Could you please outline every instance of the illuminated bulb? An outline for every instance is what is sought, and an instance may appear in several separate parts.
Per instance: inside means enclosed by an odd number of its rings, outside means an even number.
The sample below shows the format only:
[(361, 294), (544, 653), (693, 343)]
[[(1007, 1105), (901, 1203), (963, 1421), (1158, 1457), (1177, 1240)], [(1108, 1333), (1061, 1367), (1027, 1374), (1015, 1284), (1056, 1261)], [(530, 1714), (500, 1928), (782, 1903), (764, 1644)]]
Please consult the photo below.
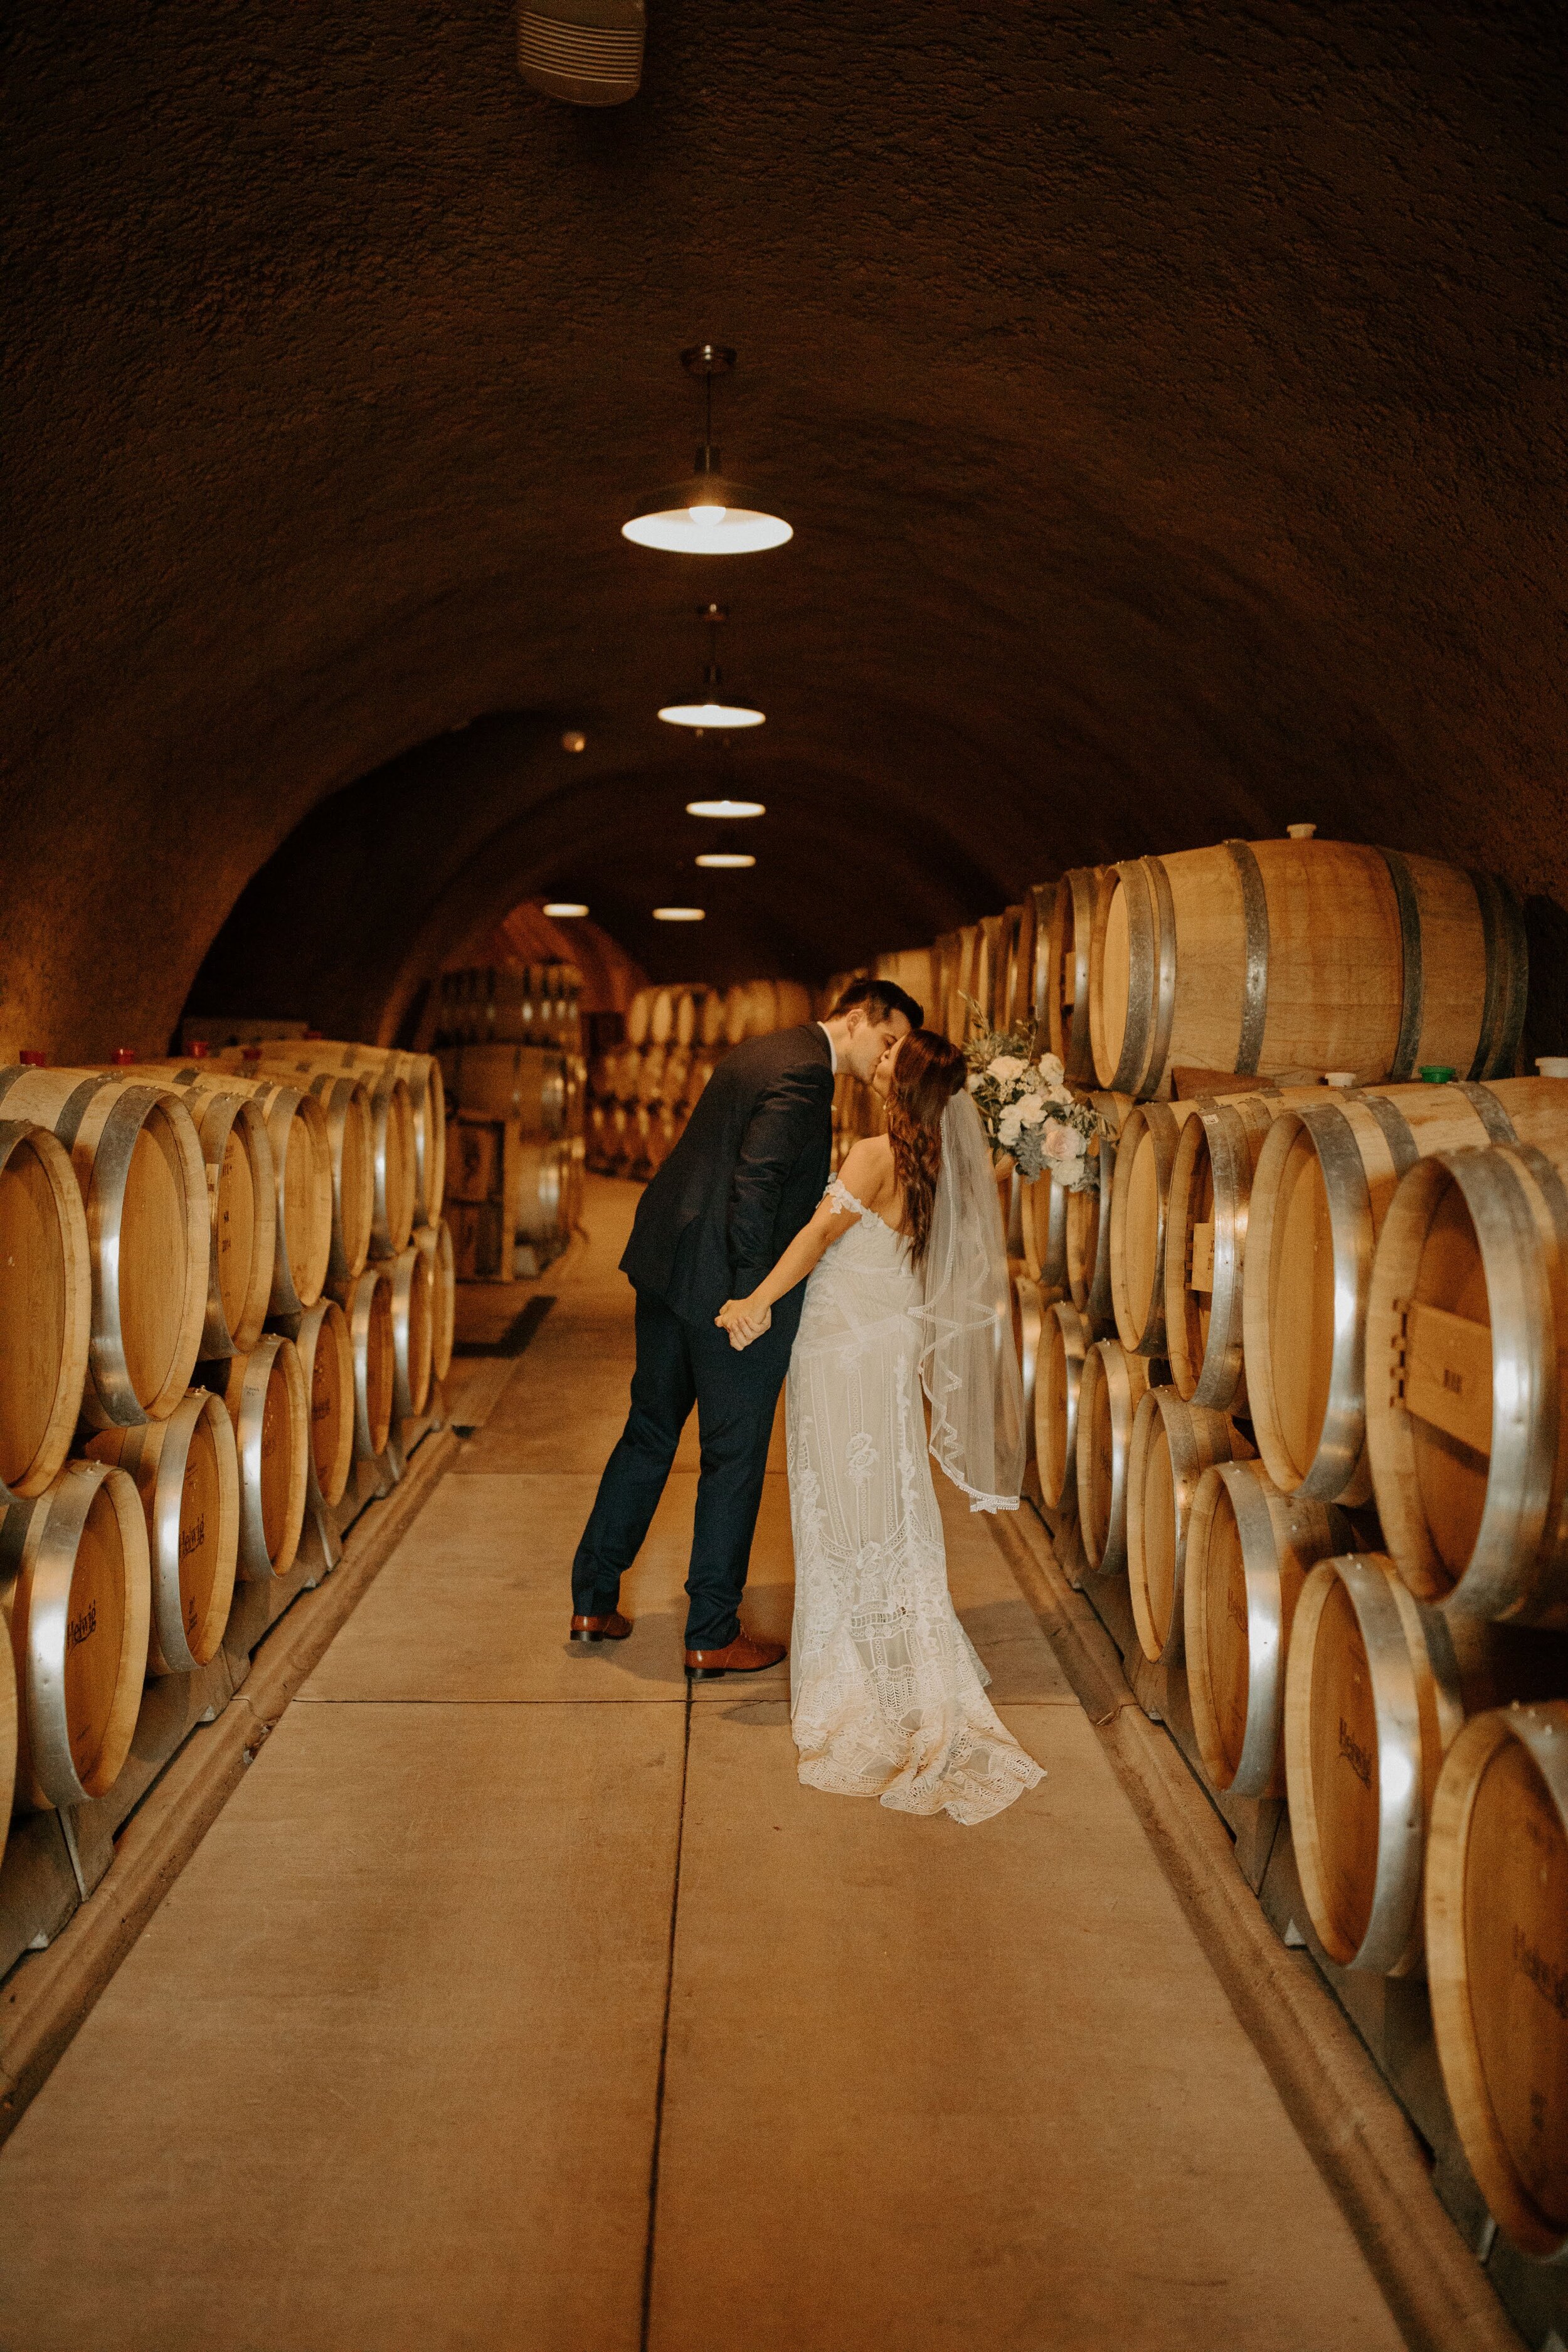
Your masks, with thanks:
[(690, 520), (694, 524), (712, 529), (723, 523), (728, 510), (723, 505), (703, 505), (691, 507), (689, 510)]
[(734, 799), (697, 800), (687, 804), (687, 813), (699, 818), (736, 819), (757, 817), (765, 814), (765, 805), (758, 802)]
[(653, 909), (653, 919), (668, 922), (694, 922), (705, 919), (705, 910), (701, 908), (679, 907), (665, 907)]
[(587, 916), (590, 910), (585, 903), (553, 901), (543, 904), (542, 911), (545, 917), (555, 919), (581, 919)]
[(712, 869), (742, 869), (754, 866), (757, 859), (750, 854), (715, 852), (699, 855), (694, 861), (699, 867)]
[(710, 699), (701, 704), (665, 706), (658, 710), (658, 718), (667, 723), (700, 730), (748, 728), (763, 723), (766, 714), (746, 706), (729, 706)]

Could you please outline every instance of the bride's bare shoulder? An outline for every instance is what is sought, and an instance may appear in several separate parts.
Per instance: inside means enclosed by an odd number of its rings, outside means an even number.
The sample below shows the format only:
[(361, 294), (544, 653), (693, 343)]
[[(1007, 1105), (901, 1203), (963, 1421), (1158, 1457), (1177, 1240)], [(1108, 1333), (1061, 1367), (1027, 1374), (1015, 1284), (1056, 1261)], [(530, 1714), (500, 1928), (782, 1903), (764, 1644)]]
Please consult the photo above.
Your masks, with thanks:
[(867, 1208), (875, 1211), (890, 1200), (897, 1191), (891, 1146), (884, 1136), (859, 1139), (852, 1146), (838, 1172), (847, 1189)]

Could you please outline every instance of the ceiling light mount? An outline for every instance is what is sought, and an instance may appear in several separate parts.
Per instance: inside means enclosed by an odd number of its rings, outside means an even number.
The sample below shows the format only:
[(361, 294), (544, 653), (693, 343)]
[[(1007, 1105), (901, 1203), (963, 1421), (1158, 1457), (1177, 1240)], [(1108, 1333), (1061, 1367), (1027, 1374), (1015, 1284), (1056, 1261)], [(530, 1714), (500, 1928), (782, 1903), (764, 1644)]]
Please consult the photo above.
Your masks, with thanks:
[(668, 551), (716, 554), (758, 551), (784, 544), (794, 536), (790, 524), (757, 506), (755, 493), (725, 478), (712, 434), (712, 383), (715, 376), (731, 373), (737, 361), (734, 348), (703, 341), (680, 352), (680, 363), (688, 374), (702, 381), (704, 388), (704, 440), (696, 454), (692, 477), (686, 482), (663, 488), (641, 502), (635, 516), (623, 525), (623, 536), (636, 543)]

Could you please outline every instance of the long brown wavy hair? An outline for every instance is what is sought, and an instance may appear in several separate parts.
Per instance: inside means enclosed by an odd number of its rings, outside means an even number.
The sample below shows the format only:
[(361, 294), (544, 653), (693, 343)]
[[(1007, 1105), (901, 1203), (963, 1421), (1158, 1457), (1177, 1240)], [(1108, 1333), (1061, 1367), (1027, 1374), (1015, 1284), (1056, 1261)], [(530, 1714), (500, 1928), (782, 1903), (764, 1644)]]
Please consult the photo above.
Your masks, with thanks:
[(904, 1205), (904, 1227), (914, 1265), (922, 1265), (929, 1244), (935, 1189), (942, 1164), (941, 1124), (948, 1101), (963, 1087), (968, 1070), (963, 1053), (943, 1036), (921, 1027), (901, 1041), (893, 1066), (891, 1087), (886, 1108), (887, 1129)]

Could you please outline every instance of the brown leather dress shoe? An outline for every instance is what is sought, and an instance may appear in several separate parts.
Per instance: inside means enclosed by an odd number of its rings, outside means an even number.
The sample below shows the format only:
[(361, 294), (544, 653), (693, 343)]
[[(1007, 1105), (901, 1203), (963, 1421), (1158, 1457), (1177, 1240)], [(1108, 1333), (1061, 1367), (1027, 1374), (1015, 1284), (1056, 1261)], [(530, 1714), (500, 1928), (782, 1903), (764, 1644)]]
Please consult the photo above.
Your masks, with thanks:
[(787, 1655), (785, 1643), (755, 1640), (740, 1632), (727, 1646), (714, 1649), (686, 1649), (684, 1664), (689, 1676), (698, 1678), (717, 1678), (727, 1673), (751, 1673), (762, 1671), (781, 1662)]
[(616, 1610), (605, 1614), (574, 1614), (571, 1620), (570, 1641), (580, 1643), (599, 1643), (605, 1641), (620, 1641), (627, 1638), (633, 1629), (631, 1623)]

